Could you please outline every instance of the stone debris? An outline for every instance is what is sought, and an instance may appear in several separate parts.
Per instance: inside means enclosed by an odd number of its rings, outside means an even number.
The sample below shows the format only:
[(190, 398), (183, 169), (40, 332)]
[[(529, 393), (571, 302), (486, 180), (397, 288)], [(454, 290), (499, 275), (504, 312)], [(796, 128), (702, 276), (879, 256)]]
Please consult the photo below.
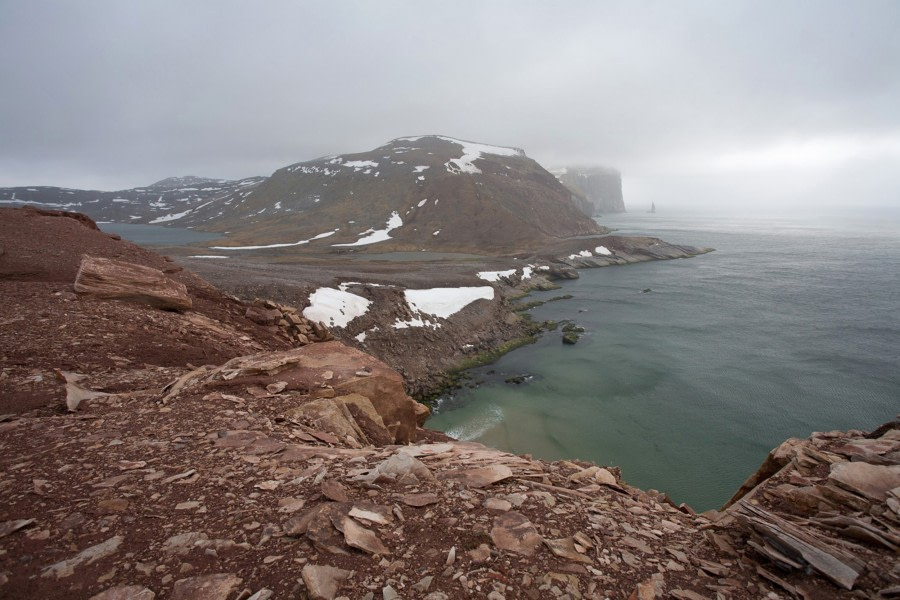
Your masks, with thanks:
[(276, 303), (270, 300), (257, 298), (245, 311), (245, 317), (261, 325), (278, 327), (284, 337), (288, 338), (294, 345), (300, 346), (312, 343), (331, 341), (335, 339), (324, 323), (311, 321), (302, 316), (296, 307)]

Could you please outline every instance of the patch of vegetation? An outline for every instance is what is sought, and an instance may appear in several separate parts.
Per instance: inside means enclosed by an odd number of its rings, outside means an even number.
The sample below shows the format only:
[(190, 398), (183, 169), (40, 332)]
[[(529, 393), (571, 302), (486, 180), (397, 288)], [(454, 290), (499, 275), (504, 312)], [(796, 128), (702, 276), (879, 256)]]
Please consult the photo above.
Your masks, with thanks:
[(570, 294), (564, 294), (566, 295), (556, 296), (546, 300), (535, 300), (520, 304), (514, 304), (509, 307), (515, 312), (524, 312), (536, 307), (541, 306), (549, 302), (571, 299), (574, 297)]
[(528, 332), (531, 334), (511, 340), (494, 349), (466, 359), (449, 372), (450, 375), (456, 374), (461, 375), (463, 371), (491, 364), (495, 362), (504, 355), (511, 351), (526, 345), (534, 343), (538, 340), (534, 333)]

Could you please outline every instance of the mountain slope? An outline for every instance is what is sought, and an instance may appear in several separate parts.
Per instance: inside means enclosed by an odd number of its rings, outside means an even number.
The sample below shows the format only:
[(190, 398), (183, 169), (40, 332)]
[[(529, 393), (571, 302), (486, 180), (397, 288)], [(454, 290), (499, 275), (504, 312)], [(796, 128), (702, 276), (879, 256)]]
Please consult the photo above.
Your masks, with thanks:
[(184, 219), (197, 209), (209, 204), (247, 194), (266, 178), (254, 177), (232, 181), (187, 176), (166, 178), (149, 186), (116, 191), (81, 190), (46, 186), (27, 186), (0, 189), (0, 205), (14, 206), (31, 205), (46, 209), (58, 209), (82, 212), (96, 221), (183, 226)]
[(206, 229), (233, 232), (225, 246), (280, 244), (295, 244), (321, 250), (371, 251), (432, 249), (460, 251), (507, 251), (531, 248), (550, 239), (602, 232), (602, 228), (579, 211), (565, 187), (521, 150), (467, 142), (440, 136), (399, 138), (369, 152), (320, 158), (282, 168), (248, 195), (240, 199), (220, 218), (202, 223), (203, 218), (221, 210), (213, 204), (192, 216), (192, 221)]
[(226, 233), (228, 237), (215, 243), (218, 250), (281, 248), (319, 253), (407, 251), (429, 250), (463, 252), (512, 253), (537, 249), (562, 238), (606, 232), (576, 206), (570, 191), (520, 149), (474, 143), (441, 136), (400, 137), (368, 152), (327, 157), (283, 167), (269, 177), (227, 181), (187, 176), (166, 179), (146, 187), (114, 192), (87, 191), (45, 187), (0, 188), (0, 204), (35, 204), (44, 208), (82, 211), (98, 221), (167, 225)]

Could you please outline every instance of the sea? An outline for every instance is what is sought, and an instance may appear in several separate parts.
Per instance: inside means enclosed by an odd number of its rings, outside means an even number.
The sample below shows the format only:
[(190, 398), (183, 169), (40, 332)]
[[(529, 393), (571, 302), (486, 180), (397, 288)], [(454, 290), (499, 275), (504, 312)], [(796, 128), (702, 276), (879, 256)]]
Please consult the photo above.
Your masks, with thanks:
[[(563, 345), (559, 331), (544, 334), (536, 343), (511, 352), (492, 365), (470, 371), (471, 381), (460, 390), (440, 398), (427, 425), (463, 440), (473, 440), (506, 450), (549, 460), (580, 459), (620, 467), (628, 484), (661, 491), (699, 511), (721, 507), (764, 460), (768, 452), (789, 437), (805, 437), (815, 431), (872, 429), (900, 414), (900, 210), (861, 209), (830, 214), (718, 216), (707, 212), (662, 211), (652, 214), (635, 212), (605, 217), (599, 221), (625, 235), (649, 235), (675, 243), (714, 248), (714, 252), (692, 258), (583, 270), (577, 280), (563, 282), (561, 291), (532, 293), (530, 300), (571, 294), (573, 299), (550, 302), (530, 311), (533, 319), (575, 323), (587, 330), (576, 345)], [(522, 384), (506, 383), (506, 379), (524, 375)]]
[(117, 234), (127, 240), (139, 245), (148, 246), (178, 246), (214, 240), (220, 238), (222, 234), (197, 231), (191, 229), (170, 227), (158, 225), (106, 222), (98, 222), (98, 227), (105, 232)]

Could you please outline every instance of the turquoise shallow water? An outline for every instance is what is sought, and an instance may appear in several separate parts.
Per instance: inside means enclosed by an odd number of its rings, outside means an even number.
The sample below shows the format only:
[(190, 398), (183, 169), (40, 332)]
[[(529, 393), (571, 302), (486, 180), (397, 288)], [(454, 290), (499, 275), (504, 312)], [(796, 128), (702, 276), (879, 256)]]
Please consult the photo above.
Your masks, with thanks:
[[(621, 467), (629, 484), (658, 489), (701, 510), (720, 506), (758, 466), (769, 450), (787, 438), (821, 430), (875, 427), (900, 411), (900, 213), (883, 213), (842, 218), (723, 218), (686, 214), (625, 214), (602, 220), (622, 233), (655, 235), (672, 242), (717, 248), (716, 252), (696, 258), (581, 271), (581, 279), (564, 283), (564, 290), (532, 296), (572, 294), (571, 300), (550, 303), (531, 311), (535, 319), (572, 320), (588, 330), (576, 346), (562, 346), (558, 331), (471, 374), (481, 385), (442, 399), (427, 426), (509, 450), (549, 459), (580, 458)], [(519, 386), (503, 383), (507, 376), (529, 374), (528, 382)]]

